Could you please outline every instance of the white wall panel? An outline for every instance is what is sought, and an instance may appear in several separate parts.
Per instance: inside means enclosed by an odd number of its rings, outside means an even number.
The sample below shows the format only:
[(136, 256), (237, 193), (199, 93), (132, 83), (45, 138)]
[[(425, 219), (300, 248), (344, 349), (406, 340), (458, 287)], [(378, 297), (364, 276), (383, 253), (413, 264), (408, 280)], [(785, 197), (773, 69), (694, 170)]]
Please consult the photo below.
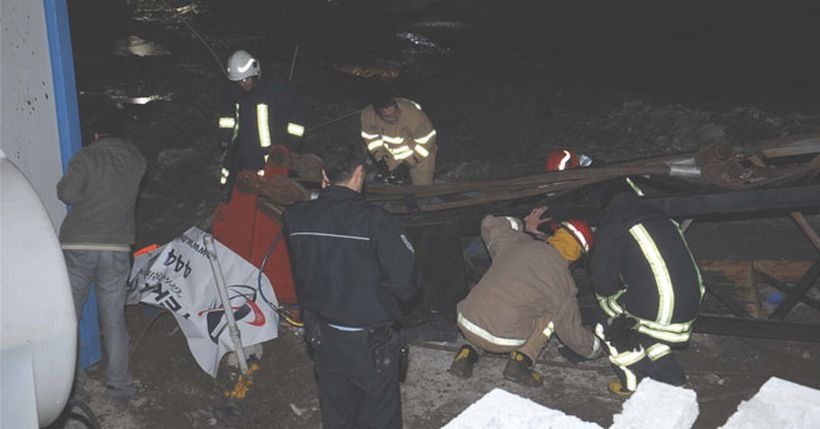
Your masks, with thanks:
[(2, 85), (0, 96), (0, 147), (8, 159), (18, 167), (33, 185), (38, 195), (43, 202), (53, 225), (57, 230), (65, 214), (65, 207), (56, 197), (56, 185), (62, 175), (62, 167), (51, 65), (43, 0), (0, 0), (0, 78)]

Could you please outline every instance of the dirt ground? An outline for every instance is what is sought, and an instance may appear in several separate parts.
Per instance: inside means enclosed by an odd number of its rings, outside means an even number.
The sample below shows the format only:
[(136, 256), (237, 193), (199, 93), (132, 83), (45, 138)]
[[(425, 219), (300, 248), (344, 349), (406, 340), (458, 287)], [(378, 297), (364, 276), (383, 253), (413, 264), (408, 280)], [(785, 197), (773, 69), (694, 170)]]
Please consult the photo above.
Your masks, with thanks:
[[(299, 331), (283, 327), (280, 338), (264, 344), (264, 356), (250, 392), (241, 405), (229, 409), (222, 395), (223, 387), (201, 371), (188, 351), (184, 339), (172, 317), (162, 315), (139, 341), (132, 357), (132, 371), (140, 383), (140, 395), (126, 406), (108, 401), (102, 387), (102, 370), (99, 365), (90, 372), (89, 403), (104, 428), (134, 429), (139, 428), (320, 428), (319, 406), (311, 364)], [(620, 412), (623, 399), (606, 392), (606, 384), (613, 376), (605, 359), (574, 365), (564, 360), (557, 352), (557, 344), (553, 341), (541, 356), (537, 369), (546, 375), (543, 388), (525, 388), (504, 380), (501, 374), (505, 363), (504, 356), (485, 355), (478, 363), (470, 380), (461, 380), (446, 372), (458, 343), (437, 343), (415, 344), (411, 347), (411, 362), (407, 380), (402, 387), (404, 427), (424, 429), (441, 427), (490, 390), (499, 387), (549, 407), (607, 427), (612, 423), (612, 416)], [(725, 423), (741, 401), (750, 398), (769, 377), (775, 376), (820, 389), (819, 345), (695, 334), (689, 348), (677, 354), (688, 375), (687, 387), (697, 391), (700, 415), (695, 428), (715, 428)], [(128, 326), (132, 333), (140, 332), (152, 318), (150, 312), (140, 308), (128, 308)], [(79, 428), (79, 422), (70, 421), (56, 427)], [(231, 417), (231, 410), (237, 409), (240, 415)]]
[[(807, 47), (818, 35), (810, 24), (820, 13), (815, 6), (772, 12), (764, 7), (739, 13), (700, 3), (689, 11), (658, 8), (650, 2), (633, 2), (621, 9), (598, 1), (587, 13), (556, 2), (521, 2), (519, 9), (494, 1), (323, 2), (247, 1), (241, 9), (221, 0), (112, 2), (96, 0), (70, 4), (82, 124), (85, 130), (106, 104), (119, 103), (135, 118), (131, 136), (150, 162), (138, 206), (137, 246), (167, 242), (192, 225), (206, 226), (223, 193), (216, 186), (221, 155), (216, 142), (216, 104), (225, 80), (212, 55), (189, 28), (196, 29), (222, 61), (233, 49), (246, 48), (261, 58), (264, 72), (283, 77), (289, 75), (294, 44), (300, 44), (293, 82), (301, 89), (308, 113), (308, 132), (302, 151), (313, 151), (342, 139), (357, 139), (357, 120), (350, 118), (322, 126), (364, 107), (368, 90), (377, 83), (386, 83), (398, 94), (418, 101), (433, 120), (439, 135), (438, 183), (540, 173), (544, 154), (551, 148), (568, 147), (588, 153), (599, 163), (693, 150), (721, 140), (740, 145), (767, 138), (820, 131), (816, 58)], [(128, 327), (134, 344), (131, 370), (140, 383), (140, 394), (126, 406), (108, 402), (103, 395), (101, 366), (91, 369), (88, 402), (105, 428), (315, 428), (321, 425), (312, 366), (298, 331), (283, 324), (279, 338), (265, 344), (265, 353), (250, 393), (234, 417), (225, 406), (221, 386), (197, 367), (173, 318), (152, 309), (140, 306), (127, 308)], [(547, 376), (544, 388), (526, 389), (502, 380), (503, 358), (482, 357), (471, 380), (463, 381), (445, 373), (458, 342), (413, 344), (408, 379), (402, 388), (405, 428), (439, 428), (495, 386), (606, 427), (623, 402), (605, 391), (611, 372), (604, 359), (573, 366), (561, 358), (553, 341), (537, 366)], [(697, 428), (717, 428), (772, 375), (820, 389), (820, 345), (695, 334), (690, 347), (678, 353), (701, 405)], [(687, 235), (697, 259), (814, 259), (818, 254), (782, 213), (773, 213), (761, 223), (747, 219), (713, 219), (695, 224)], [(360, 70), (399, 72), (396, 79), (359, 78)], [(817, 323), (817, 312), (799, 305), (792, 319)], [(134, 104), (137, 97), (154, 97), (147, 104)], [(82, 427), (74, 420), (53, 427)]]

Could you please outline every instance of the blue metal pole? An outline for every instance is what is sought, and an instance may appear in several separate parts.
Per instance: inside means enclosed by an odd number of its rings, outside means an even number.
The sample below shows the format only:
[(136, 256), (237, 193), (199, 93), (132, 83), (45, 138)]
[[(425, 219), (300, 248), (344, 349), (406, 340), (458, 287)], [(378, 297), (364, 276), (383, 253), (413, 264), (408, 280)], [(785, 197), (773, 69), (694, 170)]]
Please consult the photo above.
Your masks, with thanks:
[[(52, 72), (59, 140), (63, 170), (65, 172), (72, 155), (82, 147), (72, 47), (67, 5), (66, 0), (44, 0), (47, 33)], [(81, 368), (86, 368), (101, 360), (101, 349), (95, 292), (92, 288), (80, 319), (79, 330), (80, 353), (78, 364)]]

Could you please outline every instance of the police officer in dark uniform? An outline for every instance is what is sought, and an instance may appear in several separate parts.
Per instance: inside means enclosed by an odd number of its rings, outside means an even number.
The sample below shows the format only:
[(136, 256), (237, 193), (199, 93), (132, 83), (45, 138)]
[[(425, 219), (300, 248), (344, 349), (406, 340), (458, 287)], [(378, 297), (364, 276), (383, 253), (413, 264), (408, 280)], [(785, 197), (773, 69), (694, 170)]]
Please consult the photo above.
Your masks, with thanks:
[(323, 190), (317, 199), (292, 206), (284, 214), (293, 264), (299, 304), (304, 313), (306, 339), (311, 347), (318, 381), (323, 428), (402, 428), (399, 382), (400, 357), (403, 345), (393, 325), (400, 317), (399, 301), (411, 298), (417, 288), (413, 281), (414, 249), (397, 222), (380, 207), (365, 202), (361, 194), (365, 175), (364, 166), (367, 156), (360, 144), (337, 145), (323, 156)]
[(595, 334), (603, 339), (613, 368), (619, 379), (609, 383), (609, 391), (626, 397), (633, 392), (641, 378), (648, 377), (673, 385), (682, 385), (685, 381), (685, 374), (672, 353), (672, 348), (679, 348), (688, 344), (694, 320), (698, 312), (704, 289), (699, 269), (676, 222), (641, 199), (636, 192), (628, 191), (617, 194), (608, 205), (605, 218), (595, 233), (596, 248), (592, 255), (591, 266), (593, 287), (603, 315), (595, 327)]

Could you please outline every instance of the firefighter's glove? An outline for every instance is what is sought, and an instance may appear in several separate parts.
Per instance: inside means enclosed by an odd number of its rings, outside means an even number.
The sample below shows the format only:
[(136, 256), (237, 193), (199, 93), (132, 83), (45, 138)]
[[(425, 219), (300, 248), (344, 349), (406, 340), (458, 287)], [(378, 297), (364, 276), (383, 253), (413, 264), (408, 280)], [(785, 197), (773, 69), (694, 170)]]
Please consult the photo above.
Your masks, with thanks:
[(605, 335), (608, 342), (609, 342), (620, 351), (635, 350), (640, 348), (639, 337), (637, 330), (637, 320), (622, 314), (617, 317), (610, 319), (605, 330)]

